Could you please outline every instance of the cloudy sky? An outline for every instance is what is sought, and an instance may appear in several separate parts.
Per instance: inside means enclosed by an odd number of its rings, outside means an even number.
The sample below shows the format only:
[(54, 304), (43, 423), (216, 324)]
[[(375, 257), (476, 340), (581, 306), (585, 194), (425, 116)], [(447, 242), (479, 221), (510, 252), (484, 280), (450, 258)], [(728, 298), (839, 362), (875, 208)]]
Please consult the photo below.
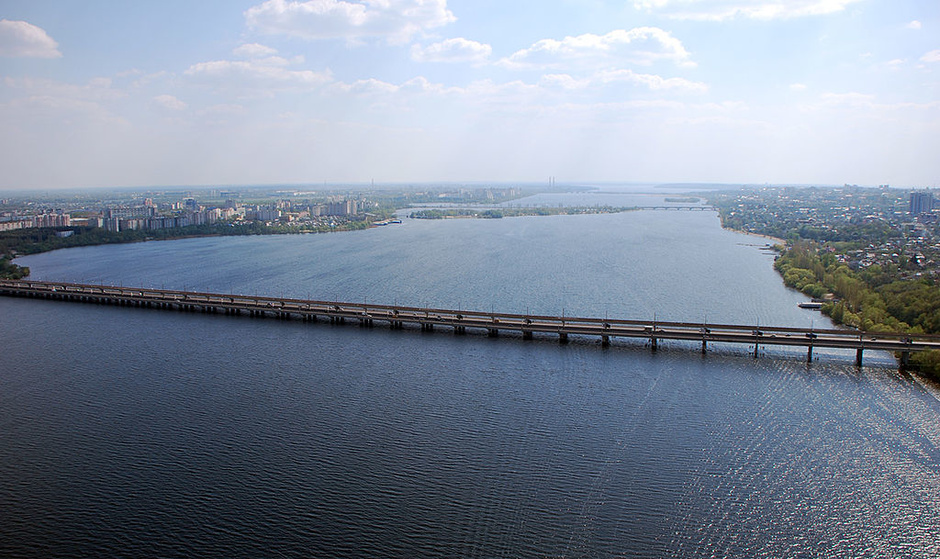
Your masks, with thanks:
[(204, 0), (115, 1), (109, 0), (2, 0), (0, 10), (0, 189), (32, 188), (349, 182), (502, 181), (668, 181), (940, 186), (940, 2), (932, 0)]

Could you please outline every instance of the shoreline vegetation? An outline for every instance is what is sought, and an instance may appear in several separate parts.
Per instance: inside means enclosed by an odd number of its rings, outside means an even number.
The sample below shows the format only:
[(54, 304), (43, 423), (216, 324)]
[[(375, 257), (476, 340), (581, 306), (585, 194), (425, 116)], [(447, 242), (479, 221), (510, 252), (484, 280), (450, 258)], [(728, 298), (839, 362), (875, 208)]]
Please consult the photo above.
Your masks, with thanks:
[[(29, 276), (29, 268), (17, 265), (13, 259), (18, 256), (42, 253), (60, 249), (111, 244), (122, 244), (151, 241), (174, 240), (199, 237), (320, 233), (365, 230), (374, 225), (372, 219), (349, 221), (334, 226), (302, 227), (287, 225), (270, 225), (256, 221), (241, 223), (222, 223), (210, 225), (199, 225), (176, 228), (120, 231), (113, 232), (97, 227), (50, 227), (22, 229), (0, 232), (0, 279), (20, 279)], [(377, 216), (374, 221), (380, 221), (388, 216)]]
[[(858, 267), (848, 255), (870, 246), (870, 237), (865, 233), (876, 228), (882, 235), (893, 235), (886, 227), (862, 223), (852, 226), (830, 227), (829, 238), (820, 239), (817, 229), (808, 230), (803, 223), (790, 228), (781, 228), (779, 220), (766, 220), (765, 212), (742, 213), (740, 199), (733, 193), (722, 193), (711, 203), (718, 207), (722, 226), (728, 229), (753, 235), (760, 235), (780, 241), (774, 247), (778, 252), (774, 266), (787, 287), (797, 290), (822, 304), (820, 311), (836, 324), (867, 332), (926, 334), (940, 334), (940, 286), (927, 277), (910, 277), (917, 264), (913, 258), (906, 258), (902, 251), (896, 263)], [(922, 351), (911, 354), (908, 368), (940, 383), (940, 351)]]

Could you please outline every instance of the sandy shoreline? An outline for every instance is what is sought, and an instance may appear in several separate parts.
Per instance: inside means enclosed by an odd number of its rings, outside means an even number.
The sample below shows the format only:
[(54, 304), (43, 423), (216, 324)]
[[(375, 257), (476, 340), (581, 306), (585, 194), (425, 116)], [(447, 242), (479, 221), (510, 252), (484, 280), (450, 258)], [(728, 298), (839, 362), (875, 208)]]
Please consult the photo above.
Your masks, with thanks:
[(773, 244), (777, 244), (785, 246), (787, 243), (785, 240), (767, 235), (749, 232), (735, 230), (731, 229), (733, 231), (745, 234), (745, 235), (757, 237), (773, 241)]

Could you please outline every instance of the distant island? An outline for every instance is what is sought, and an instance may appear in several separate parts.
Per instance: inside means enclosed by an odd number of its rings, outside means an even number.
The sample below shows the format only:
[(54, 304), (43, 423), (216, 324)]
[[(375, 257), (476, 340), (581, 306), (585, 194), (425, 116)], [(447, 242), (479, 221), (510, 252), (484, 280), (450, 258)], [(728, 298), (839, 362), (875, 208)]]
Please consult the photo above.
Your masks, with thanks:
[(587, 206), (579, 206), (577, 207), (535, 207), (475, 209), (470, 208), (448, 209), (425, 209), (412, 212), (409, 217), (413, 219), (443, 219), (464, 218), (497, 219), (508, 217), (571, 215), (584, 215), (618, 213), (636, 210), (636, 207)]

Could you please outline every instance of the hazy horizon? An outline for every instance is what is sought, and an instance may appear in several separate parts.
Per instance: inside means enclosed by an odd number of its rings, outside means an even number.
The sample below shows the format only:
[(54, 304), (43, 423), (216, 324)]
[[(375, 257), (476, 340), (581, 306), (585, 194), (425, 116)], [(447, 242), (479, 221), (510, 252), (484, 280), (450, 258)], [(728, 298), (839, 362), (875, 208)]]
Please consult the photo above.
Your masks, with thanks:
[(0, 191), (205, 185), (471, 183), (546, 182), (551, 175), (560, 183), (681, 183), (936, 186), (940, 183), (940, 31), (940, 4), (930, 0), (795, 0), (785, 3), (766, 0), (515, 0), (221, 0), (124, 3), (8, 0), (0, 10)]

